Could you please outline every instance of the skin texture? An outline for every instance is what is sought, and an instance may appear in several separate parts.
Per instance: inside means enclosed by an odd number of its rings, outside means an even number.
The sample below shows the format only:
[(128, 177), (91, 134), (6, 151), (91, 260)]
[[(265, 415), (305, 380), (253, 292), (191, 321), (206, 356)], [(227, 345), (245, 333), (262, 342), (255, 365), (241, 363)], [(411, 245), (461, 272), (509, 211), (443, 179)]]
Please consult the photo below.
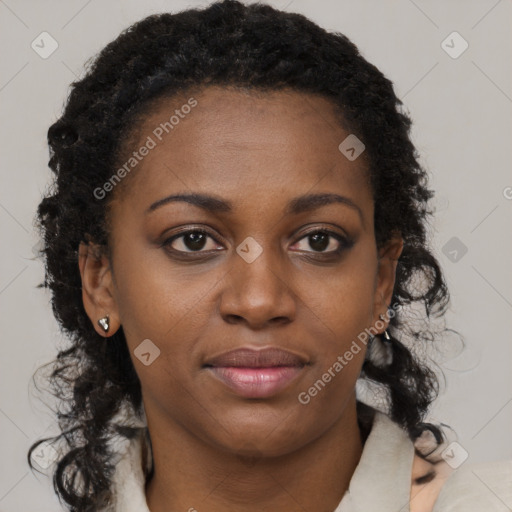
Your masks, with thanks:
[[(362, 443), (356, 417), (355, 386), (365, 355), (364, 347), (306, 406), (297, 401), (299, 393), (308, 390), (366, 328), (374, 326), (391, 301), (396, 265), (404, 243), (398, 235), (377, 252), (373, 220), (374, 207), (364, 155), (351, 162), (337, 148), (350, 133), (342, 128), (328, 99), (289, 91), (256, 94), (212, 86), (192, 95), (199, 103), (138, 165), (115, 192), (111, 210), (112, 262), (90, 245), (81, 244), (79, 260), (85, 310), (100, 334), (104, 335), (96, 320), (110, 314), (110, 336), (122, 325), (140, 382), (154, 453), (155, 475), (146, 487), (148, 505), (152, 512), (175, 510), (246, 511), (278, 510), (327, 512), (334, 510), (344, 494), (361, 454)], [(297, 377), (277, 395), (258, 400), (239, 397), (202, 367), (206, 359), (241, 346), (277, 346), (304, 356), (308, 362)], [(234, 211), (213, 213), (184, 202), (171, 202), (145, 214), (151, 204), (174, 193), (203, 192), (231, 202)], [(331, 192), (350, 198), (361, 211), (337, 202), (295, 215), (285, 214), (286, 203), (300, 195)], [(167, 120), (190, 96), (162, 100), (139, 127), (140, 138), (128, 152), (138, 149), (159, 124)], [(332, 252), (342, 244), (332, 237), (324, 249), (316, 249), (307, 235), (312, 230), (330, 230), (353, 241), (337, 258)], [(209, 230), (200, 256), (185, 235), (162, 247), (163, 242), (184, 228)], [(160, 349), (160, 355), (146, 367), (133, 352), (147, 338)], [(252, 237), (264, 251), (250, 264), (235, 249), (248, 237)], [(186, 254), (173, 255), (171, 247)]]
[(412, 468), (412, 476), (410, 500), (410, 512), (429, 512), (432, 510), (436, 500), (444, 484), (453, 472), (453, 469), (442, 459), (434, 463), (425, 460), (417, 455), (414, 456)]

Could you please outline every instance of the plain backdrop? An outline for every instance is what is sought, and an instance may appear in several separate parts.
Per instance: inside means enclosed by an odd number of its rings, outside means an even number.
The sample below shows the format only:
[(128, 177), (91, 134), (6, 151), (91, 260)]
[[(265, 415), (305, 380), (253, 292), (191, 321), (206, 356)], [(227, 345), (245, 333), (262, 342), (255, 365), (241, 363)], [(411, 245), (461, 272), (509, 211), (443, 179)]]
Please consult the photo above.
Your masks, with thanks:
[[(325, 28), (346, 34), (360, 49), (363, 55), (390, 78), (414, 121), (413, 140), (430, 175), (430, 186), (436, 190), (436, 216), (431, 234), (433, 248), (445, 272), (452, 296), (446, 324), (464, 335), (466, 350), (454, 350), (441, 364), (447, 382), (431, 416), (453, 427), (473, 463), (512, 457), (512, 342), (512, 237), (511, 112), (512, 108), (510, 28), (512, 5), (509, 1), (382, 0), (271, 0), (269, 4), (288, 11), (302, 13)], [(0, 257), (1, 356), (0, 361), (0, 512), (47, 512), (61, 510), (48, 478), (30, 471), (25, 457), (33, 440), (56, 432), (52, 416), (32, 392), (30, 381), (35, 369), (55, 356), (57, 344), (64, 342), (50, 308), (48, 291), (35, 288), (43, 279), (42, 263), (32, 253), (37, 240), (33, 227), (34, 212), (50, 179), (46, 131), (60, 114), (71, 82), (82, 75), (84, 63), (132, 23), (152, 13), (180, 10), (208, 2), (185, 0), (122, 0), (1, 0), (0, 5), (1, 74), (0, 78), (1, 160), (0, 222), (2, 238)], [(45, 59), (30, 46), (46, 31), (59, 46)]]

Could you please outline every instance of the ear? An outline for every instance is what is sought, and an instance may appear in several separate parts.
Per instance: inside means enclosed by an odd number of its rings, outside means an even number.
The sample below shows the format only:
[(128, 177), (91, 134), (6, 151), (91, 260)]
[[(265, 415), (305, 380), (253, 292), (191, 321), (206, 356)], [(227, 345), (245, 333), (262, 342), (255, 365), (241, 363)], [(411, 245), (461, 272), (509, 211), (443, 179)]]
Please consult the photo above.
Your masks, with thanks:
[[(113, 279), (109, 260), (102, 247), (91, 242), (88, 243), (80, 242), (78, 254), (78, 261), (82, 284), (82, 295), (84, 307), (96, 331), (103, 337), (109, 337), (117, 331), (120, 325), (119, 313), (117, 304), (115, 300)], [(107, 333), (98, 325), (98, 320), (107, 315), (109, 316), (109, 323), (110, 327)]]
[[(403, 239), (399, 233), (395, 232), (391, 239), (379, 250), (378, 259), (379, 257), (373, 308), (373, 326), (379, 319), (379, 315), (382, 314), (387, 317), (386, 313), (391, 302), (395, 283), (396, 269), (398, 261), (403, 249)], [(385, 328), (380, 332), (384, 332)]]

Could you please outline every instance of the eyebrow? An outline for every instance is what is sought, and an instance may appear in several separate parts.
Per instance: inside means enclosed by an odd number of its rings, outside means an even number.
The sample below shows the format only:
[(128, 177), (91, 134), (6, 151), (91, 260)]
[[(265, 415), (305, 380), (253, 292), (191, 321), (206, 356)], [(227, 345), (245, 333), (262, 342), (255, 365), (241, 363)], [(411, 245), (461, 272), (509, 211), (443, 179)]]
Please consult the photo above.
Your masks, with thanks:
[[(364, 222), (362, 211), (358, 205), (353, 202), (350, 198), (332, 193), (321, 193), (317, 194), (308, 194), (297, 197), (288, 202), (285, 212), (288, 215), (296, 215), (304, 212), (308, 212), (330, 204), (337, 203), (343, 204), (357, 211), (362, 222)], [(166, 197), (155, 202), (144, 212), (148, 214), (163, 206), (172, 202), (185, 202), (201, 208), (212, 213), (233, 213), (233, 206), (230, 201), (221, 199), (210, 195), (199, 193), (180, 193)]]

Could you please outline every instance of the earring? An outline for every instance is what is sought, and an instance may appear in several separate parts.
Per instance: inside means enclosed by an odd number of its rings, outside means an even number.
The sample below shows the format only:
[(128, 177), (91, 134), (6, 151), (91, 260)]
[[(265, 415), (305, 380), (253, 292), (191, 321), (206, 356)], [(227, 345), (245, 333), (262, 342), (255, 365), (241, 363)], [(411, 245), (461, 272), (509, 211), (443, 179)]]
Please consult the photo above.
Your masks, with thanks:
[[(386, 329), (383, 334), (385, 341), (390, 341), (391, 339)], [(380, 314), (379, 316), (380, 320), (384, 321), (386, 320), (384, 314)]]
[[(369, 342), (367, 351), (364, 359), (371, 361), (370, 362), (374, 365), (381, 368), (385, 368), (391, 364), (393, 360), (392, 346), (390, 341), (391, 339), (386, 329), (382, 336), (371, 336)], [(386, 321), (384, 314), (380, 314), (378, 318), (384, 322)]]
[(98, 322), (98, 323), (105, 333), (107, 333), (109, 329), (109, 316), (107, 315), (104, 317), (99, 319)]

